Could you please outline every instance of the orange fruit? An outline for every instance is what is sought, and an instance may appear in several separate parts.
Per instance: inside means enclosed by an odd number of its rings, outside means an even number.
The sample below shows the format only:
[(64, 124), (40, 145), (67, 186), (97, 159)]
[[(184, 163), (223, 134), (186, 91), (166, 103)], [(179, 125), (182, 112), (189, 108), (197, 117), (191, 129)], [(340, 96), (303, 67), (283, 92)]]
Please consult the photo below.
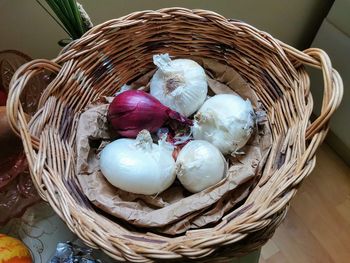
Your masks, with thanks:
[(31, 255), (28, 249), (22, 242), (17, 239), (7, 236), (3, 234), (0, 234), (0, 263), (30, 263), (34, 262), (32, 260)]

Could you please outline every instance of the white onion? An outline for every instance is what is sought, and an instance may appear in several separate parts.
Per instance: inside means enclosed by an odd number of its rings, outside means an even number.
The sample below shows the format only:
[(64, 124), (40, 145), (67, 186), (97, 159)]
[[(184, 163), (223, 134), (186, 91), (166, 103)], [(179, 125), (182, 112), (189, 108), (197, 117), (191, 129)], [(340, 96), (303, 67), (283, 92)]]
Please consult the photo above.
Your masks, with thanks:
[(171, 60), (168, 54), (162, 54), (153, 56), (153, 62), (158, 68), (158, 69), (153, 76), (150, 83), (150, 93), (155, 97), (163, 104), (173, 110), (178, 112), (187, 117), (196, 112), (203, 103), (206, 98), (208, 89), (206, 75), (204, 69), (195, 61), (188, 59), (179, 59)]
[(207, 141), (199, 140), (194, 140), (185, 145), (178, 155), (176, 163), (176, 171), (178, 179), (187, 190), (194, 193), (201, 191), (217, 183), (224, 177), (225, 165), (225, 159), (218, 149)]
[(255, 114), (252, 106), (249, 100), (245, 100), (238, 95), (234, 94), (220, 94), (212, 97), (205, 102), (195, 116), (195, 121), (192, 129), (194, 138), (209, 141), (215, 146), (224, 154), (234, 154), (247, 143), (253, 131), (255, 123)]
[(102, 150), (100, 158), (100, 168), (102, 173), (111, 184), (118, 188), (132, 193), (150, 195), (160, 193), (169, 187), (175, 179), (175, 162), (172, 156), (173, 146), (161, 140), (158, 145), (153, 143), (149, 132), (144, 130), (139, 133), (136, 140), (123, 138), (116, 140), (109, 144)]

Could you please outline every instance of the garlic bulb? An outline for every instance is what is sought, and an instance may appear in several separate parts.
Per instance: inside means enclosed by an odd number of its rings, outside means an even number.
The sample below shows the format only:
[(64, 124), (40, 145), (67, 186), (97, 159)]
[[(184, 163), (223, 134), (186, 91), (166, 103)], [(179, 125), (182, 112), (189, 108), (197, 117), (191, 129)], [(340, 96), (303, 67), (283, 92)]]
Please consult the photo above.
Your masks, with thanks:
[(206, 75), (204, 69), (195, 61), (188, 59), (179, 59), (171, 60), (168, 54), (162, 54), (153, 56), (153, 62), (158, 68), (158, 69), (153, 76), (150, 83), (150, 93), (160, 101), (161, 103), (187, 117), (196, 112), (203, 103), (206, 98), (208, 90)]
[(169, 187), (175, 179), (175, 162), (172, 156), (173, 146), (163, 141), (159, 141), (158, 145), (153, 143), (150, 133), (146, 130), (142, 130), (139, 134), (136, 139), (119, 139), (109, 144), (102, 150), (100, 158), (100, 168), (102, 173), (111, 184), (121, 189), (132, 193), (150, 195), (160, 193)]
[(233, 154), (235, 153), (246, 144), (252, 134), (255, 123), (255, 114), (252, 106), (249, 100), (245, 100), (238, 95), (234, 94), (220, 94), (212, 97), (205, 102), (195, 116), (195, 121), (192, 130), (194, 138), (209, 141), (215, 146), (224, 154)]
[(176, 163), (176, 171), (178, 179), (187, 190), (194, 193), (201, 191), (217, 183), (224, 177), (225, 165), (225, 159), (219, 150), (209, 142), (201, 140), (194, 140), (185, 145), (178, 155)]

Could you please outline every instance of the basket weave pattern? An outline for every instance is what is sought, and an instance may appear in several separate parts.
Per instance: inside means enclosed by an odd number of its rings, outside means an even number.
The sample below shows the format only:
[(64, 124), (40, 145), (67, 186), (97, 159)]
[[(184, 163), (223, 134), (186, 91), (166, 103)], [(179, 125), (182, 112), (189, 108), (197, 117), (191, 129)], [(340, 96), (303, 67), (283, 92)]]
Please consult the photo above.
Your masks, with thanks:
[[(289, 203), (303, 179), (309, 175), (315, 164), (315, 152), (327, 133), (329, 119), (341, 101), (343, 90), (341, 78), (333, 68), (326, 53), (318, 49), (309, 49), (301, 52), (240, 21), (230, 20), (210, 11), (171, 8), (155, 11), (136, 12), (121, 18), (108, 21), (93, 28), (70, 46), (54, 60), (35, 60), (24, 65), (17, 71), (12, 80), (7, 108), (11, 126), (22, 138), (32, 177), (41, 197), (49, 202), (58, 215), (65, 221), (69, 228), (91, 247), (99, 248), (117, 260), (138, 262), (177, 259), (183, 262), (187, 259), (200, 259), (210, 262), (218, 262), (248, 253), (264, 244), (271, 236), (286, 214)], [(152, 55), (167, 52), (176, 57), (200, 56), (215, 59), (236, 69), (255, 91), (267, 113), (273, 137), (273, 145), (259, 182), (242, 206), (226, 215), (217, 225), (205, 229), (189, 231), (184, 235), (173, 237), (139, 231), (119, 222), (114, 222), (94, 210), (82, 194), (75, 176), (75, 138), (77, 121), (82, 108), (101, 97), (114, 94), (119, 86), (152, 69)], [(37, 112), (28, 123), (21, 105), (20, 96), (28, 80), (45, 69), (56, 76), (42, 94)], [(313, 104), (308, 75), (305, 70), (304, 64), (322, 70), (324, 78), (324, 94), (321, 114), (314, 122), (310, 122)]]

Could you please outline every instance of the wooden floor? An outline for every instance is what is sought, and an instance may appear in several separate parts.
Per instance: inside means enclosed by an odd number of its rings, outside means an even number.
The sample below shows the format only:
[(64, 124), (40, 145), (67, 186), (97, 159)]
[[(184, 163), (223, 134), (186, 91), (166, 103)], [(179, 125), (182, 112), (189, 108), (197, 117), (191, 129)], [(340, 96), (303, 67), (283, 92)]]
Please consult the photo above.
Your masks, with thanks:
[(326, 263), (330, 262), (335, 263), (350, 263), (350, 168), (333, 152), (329, 146), (324, 144), (318, 151), (317, 158), (317, 164), (313, 172), (304, 182), (291, 204), (287, 217), (277, 230), (274, 236), (262, 249), (259, 263)]

